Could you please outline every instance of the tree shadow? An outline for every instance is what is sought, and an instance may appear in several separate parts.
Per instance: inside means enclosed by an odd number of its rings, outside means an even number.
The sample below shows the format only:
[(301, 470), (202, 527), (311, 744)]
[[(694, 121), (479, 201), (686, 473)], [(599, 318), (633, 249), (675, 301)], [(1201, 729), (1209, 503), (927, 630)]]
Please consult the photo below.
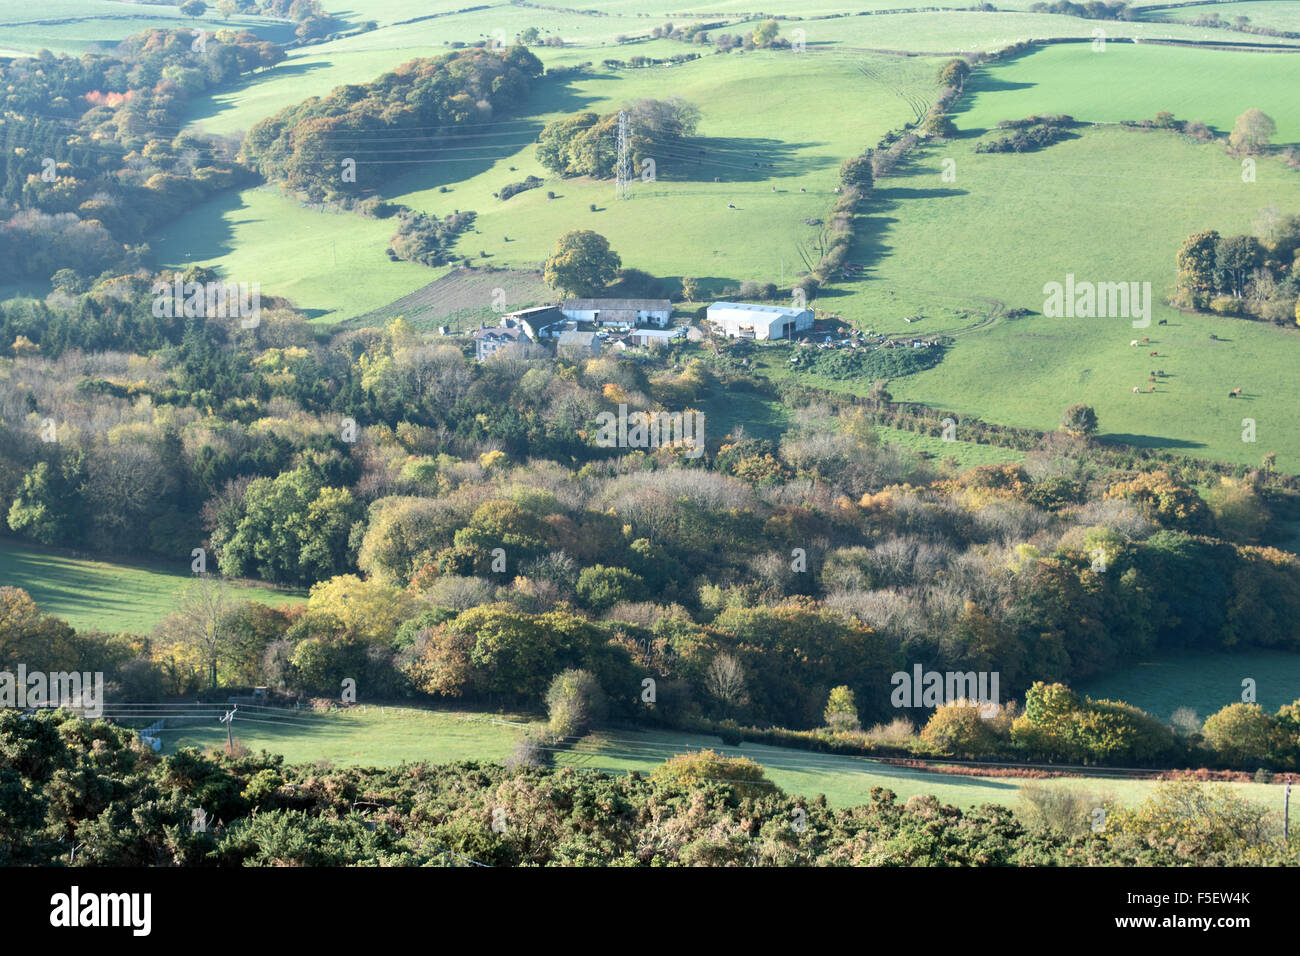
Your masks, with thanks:
[(657, 177), (669, 181), (718, 181), (723, 183), (758, 182), (777, 177), (784, 178), (797, 176), (836, 165), (832, 157), (798, 155), (800, 151), (825, 144), (810, 142), (788, 142), (770, 138), (722, 137), (697, 137), (661, 147), (663, 155), (657, 156), (653, 149), (646, 154), (655, 160)]
[(1155, 436), (1126, 433), (1111, 433), (1097, 437), (1100, 444), (1113, 445), (1125, 445), (1137, 447), (1180, 449), (1202, 448), (1206, 447), (1205, 442), (1183, 440), (1161, 436)]
[(188, 123), (201, 124), (203, 120), (216, 117), (226, 109), (225, 100), (273, 77), (300, 76), (332, 66), (332, 61), (307, 62), (285, 62), (270, 68), (244, 75), (237, 79), (214, 90), (210, 95), (191, 101), (190, 108), (185, 112)]
[(227, 219), (228, 215), (248, 208), (239, 189), (232, 189), (215, 195), (191, 209), (181, 220), (149, 236), (148, 240), (158, 263), (179, 264), (217, 259), (234, 250), (234, 225), (256, 221), (247, 215), (241, 219)]

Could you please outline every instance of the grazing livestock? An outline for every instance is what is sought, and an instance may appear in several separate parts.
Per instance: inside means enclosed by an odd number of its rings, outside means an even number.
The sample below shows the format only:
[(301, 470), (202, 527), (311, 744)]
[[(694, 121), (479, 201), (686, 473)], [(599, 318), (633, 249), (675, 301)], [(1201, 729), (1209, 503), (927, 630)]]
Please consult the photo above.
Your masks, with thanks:
[(1154, 357), (1158, 355), (1158, 351), (1153, 351), (1149, 353), (1149, 357)]
[(1213, 333), (1209, 333), (1209, 338), (1213, 341), (1217, 341), (1217, 335)]
[(1168, 325), (1167, 320), (1163, 319), (1159, 320), (1158, 324), (1159, 326), (1163, 326)]
[(1149, 338), (1145, 337), (1141, 339), (1141, 342), (1145, 344), (1150, 342)]
[(1148, 392), (1153, 392), (1155, 391), (1155, 387), (1154, 385), (1150, 385), (1148, 389)]
[(1233, 397), (1238, 396), (1242, 393), (1242, 388), (1239, 387), (1235, 389), (1230, 393)]
[(1134, 393), (1138, 393), (1140, 392), (1140, 388), (1136, 386), (1132, 388), (1132, 392)]
[(1227, 394), (1229, 398), (1233, 398), (1236, 397), (1237, 393), (1235, 391), (1231, 391)]
[(737, 207), (733, 204), (728, 203), (728, 208), (730, 209), (734, 209)]
[(1133, 340), (1129, 343), (1131, 347), (1135, 347), (1139, 344), (1137, 340)]
[(1156, 378), (1154, 376), (1149, 378), (1149, 382), (1155, 382), (1156, 380)]

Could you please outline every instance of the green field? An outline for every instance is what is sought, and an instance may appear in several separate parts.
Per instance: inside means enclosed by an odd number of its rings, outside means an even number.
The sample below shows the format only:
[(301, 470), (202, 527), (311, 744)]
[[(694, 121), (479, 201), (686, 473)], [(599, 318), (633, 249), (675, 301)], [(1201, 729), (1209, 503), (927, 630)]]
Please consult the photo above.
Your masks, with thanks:
[[(111, 633), (146, 633), (176, 607), (179, 597), (192, 580), (187, 561), (183, 570), (172, 571), (79, 558), (22, 544), (10, 539), (0, 539), (0, 586), (18, 587), (27, 591), (43, 611), (58, 616), (79, 630), (90, 629)], [(272, 606), (304, 600), (302, 595), (249, 584), (230, 584), (235, 599), (253, 599)]]
[[(788, 793), (812, 796), (823, 793), (834, 806), (848, 806), (868, 801), (872, 787), (886, 787), (904, 799), (916, 794), (931, 793), (944, 802), (964, 807), (994, 802), (1014, 807), (1022, 778), (986, 778), (933, 773), (888, 765), (872, 760), (752, 744), (725, 748), (716, 737), (687, 733), (618, 731), (592, 733), (573, 748), (558, 754), (556, 764), (619, 773), (634, 771), (649, 772), (674, 754), (706, 748), (752, 758), (765, 767), (770, 779)], [(501, 761), (508, 757), (527, 723), (521, 718), (367, 706), (344, 713), (308, 714), (270, 720), (235, 720), (234, 738), (251, 749), (283, 754), (290, 764), (326, 760), (343, 765), (391, 766), (402, 762), (472, 760)], [(1126, 803), (1140, 801), (1154, 785), (1151, 781), (1062, 777), (1051, 784), (1089, 793), (1107, 793)], [(205, 747), (225, 744), (225, 728), (213, 720), (210, 725), (163, 731), (165, 753), (183, 746)], [(1239, 783), (1233, 787), (1255, 800), (1271, 804), (1280, 800), (1280, 787)]]
[[(392, 766), (403, 762), (423, 761), (437, 763), (471, 759), (501, 762), (511, 754), (524, 725), (519, 717), (504, 717), (404, 708), (367, 706), (336, 713), (303, 712), (281, 717), (251, 716), (235, 722), (235, 739), (255, 752), (265, 750), (283, 755), (290, 764), (328, 761), (342, 765)], [(178, 721), (179, 727), (163, 731), (164, 752), (170, 753), (181, 747), (204, 747), (225, 743), (226, 728), (213, 719), (210, 725), (184, 726), (188, 721)]]
[(1275, 713), (1279, 707), (1300, 699), (1300, 655), (1280, 651), (1252, 650), (1231, 653), (1185, 652), (1176, 656), (1164, 655), (1081, 685), (1076, 689), (1093, 697), (1123, 700), (1167, 721), (1179, 707), (1191, 707), (1201, 720), (1229, 704), (1242, 702), (1243, 679), (1255, 680), (1257, 701), (1266, 712)]
[(203, 17), (189, 17), (180, 13), (179, 6), (105, 0), (45, 0), (37, 5), (4, 4), (0, 12), (0, 48), (30, 53), (42, 49), (63, 53), (102, 52), (128, 36), (153, 27), (180, 28), (206, 31), (210, 34), (220, 29), (246, 29), (271, 42), (286, 43), (293, 38), (293, 24), (272, 18), (253, 16), (221, 17), (216, 10), (215, 1)]
[[(1242, 2), (1230, 2), (1207, 5), (1156, 10), (1146, 15), (1164, 20), (1175, 21), (1193, 21), (1199, 16), (1217, 13), (1223, 21), (1232, 22), (1238, 15), (1249, 18), (1250, 25), (1292, 32), (1300, 32), (1300, 6), (1292, 0), (1242, 0)], [(1237, 36), (1233, 32), (1228, 36)]]
[[(412, 161), (412, 171), (386, 186), (384, 196), (439, 216), (459, 208), (478, 212), (474, 231), (461, 237), (456, 250), (499, 266), (538, 267), (563, 232), (583, 225), (603, 233), (628, 265), (662, 276), (696, 275), (710, 291), (751, 279), (781, 281), (802, 268), (800, 252), (819, 231), (802, 220), (825, 217), (833, 200), (839, 162), (914, 115), (900, 91), (933, 92), (933, 62), (881, 57), (828, 60), (770, 53), (707, 59), (672, 68), (598, 72), (566, 84), (542, 81), (531, 100), (531, 117), (504, 122), (498, 144), (467, 160), (464, 153), (435, 150)], [(264, 291), (287, 296), (316, 316), (343, 319), (381, 307), (438, 277), (439, 272), (404, 263), (390, 264), (384, 251), (393, 223), (310, 211), (266, 187), (209, 201), (150, 241), (170, 266), (194, 261), (220, 268), (228, 277), (260, 278)], [(535, 159), (534, 139), (543, 122), (583, 109), (607, 112), (630, 100), (669, 93), (700, 103), (703, 115), (695, 148), (708, 151), (702, 156), (678, 147), (657, 159), (658, 182), (637, 184), (633, 200), (615, 205), (610, 182), (554, 179)], [(491, 194), (533, 173), (548, 179), (544, 186), (501, 202)], [(848, 117), (829, 121), (835, 103), (855, 104)], [(810, 105), (824, 111), (825, 122), (809, 123)], [(746, 106), (757, 95), (768, 107), (756, 114)], [(858, 68), (868, 63), (880, 79), (866, 77)], [(748, 235), (745, 242), (733, 241), (737, 230)], [(364, 78), (379, 72), (373, 63)]]
[(1295, 108), (1296, 89), (1300, 86), (1300, 57), (1290, 53), (1269, 53), (1195, 49), (1186, 47), (1111, 44), (1100, 54), (1085, 44), (1052, 46), (977, 70), (953, 119), (961, 130), (986, 129), (1001, 121), (1036, 114), (1066, 113), (1081, 121), (1109, 123), (1150, 118), (1163, 109), (1183, 120), (1199, 119), (1221, 134), (1229, 133), (1237, 116), (1249, 108), (1260, 108), (1277, 122), (1276, 144), (1300, 142), (1300, 116)]
[(270, 186), (224, 194), (200, 206), (151, 239), (161, 264), (178, 268), (194, 263), (219, 266), (230, 281), (260, 282), (262, 293), (285, 296), (314, 318), (327, 317), (331, 322), (368, 311), (421, 287), (440, 273), (413, 263), (389, 261), (384, 249), (396, 226), (394, 222), (310, 208)]
[[(1218, 146), (1196, 144), (1179, 135), (1101, 128), (1033, 154), (974, 154), (970, 138), (921, 151), (904, 176), (883, 181), (851, 259), (867, 264), (867, 279), (840, 285), (817, 305), (886, 333), (969, 330), (981, 301), (1042, 313), (1046, 282), (1065, 282), (1068, 273), (1084, 281), (1150, 282), (1154, 306), (1150, 329), (1134, 329), (1128, 318), (1086, 319), (1046, 318), (1039, 313), (1015, 320), (1001, 319), (961, 334), (940, 366), (890, 383), (894, 397), (1016, 426), (1054, 429), (1062, 408), (1080, 400), (1096, 407), (1104, 437), (1255, 465), (1267, 451), (1276, 451), (1281, 470), (1300, 471), (1300, 434), (1292, 418), (1294, 365), (1300, 341), (1294, 333), (1265, 323), (1179, 314), (1161, 303), (1175, 281), (1174, 256), (1188, 234), (1209, 227), (1226, 234), (1247, 231), (1264, 208), (1300, 209), (1300, 177), (1276, 161), (1260, 163), (1257, 183), (1242, 184), (1237, 163)], [(1167, 371), (1154, 394), (1132, 394), (1132, 386), (1146, 387), (1151, 369)], [(1243, 417), (1257, 421), (1256, 443), (1242, 442)], [(1241, 386), (1248, 401), (1230, 405), (1225, 394)], [(956, 181), (942, 181), (945, 158), (955, 162)], [(1152, 341), (1136, 349), (1128, 343), (1144, 336)]]

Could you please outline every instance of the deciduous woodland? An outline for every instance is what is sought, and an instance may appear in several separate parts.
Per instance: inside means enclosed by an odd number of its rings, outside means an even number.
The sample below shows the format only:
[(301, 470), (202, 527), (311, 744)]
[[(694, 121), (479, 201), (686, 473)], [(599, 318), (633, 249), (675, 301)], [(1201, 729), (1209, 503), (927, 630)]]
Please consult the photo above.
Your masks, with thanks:
[[(143, 31), (88, 11), (33, 37), (28, 22), (0, 25), (0, 673), (103, 673), (108, 709), (0, 710), (0, 865), (1296, 865), (1300, 843), (1281, 837), (1270, 784), (1300, 770), (1300, 692), (1282, 661), (1300, 660), (1300, 442), (1292, 407), (1300, 302), (1300, 144), (1294, 11), (1257, 3), (1259, 22), (1119, 3), (1016, 3), (1017, 9), (810, 9), (800, 0), (761, 16), (689, 8), (666, 24), (603, 2), (578, 10), (521, 3), (423, 11), (406, 1), (192, 0), (179, 8), (140, 3)], [(244, 746), (231, 709), (222, 728), (166, 725), (186, 708), (240, 705), (283, 719), (283, 751), (372, 705), (428, 717), (415, 748), (463, 714), (479, 753), (386, 748), (375, 766), (327, 764), (320, 739), (301, 764)], [(829, 760), (937, 787), (937, 766), (1010, 778), (1007, 806), (948, 807), (927, 790), (813, 796)], [(1107, 775), (1136, 789), (1030, 780), (1064, 772)], [(1196, 684), (1177, 663), (1223, 660), (1224, 682)], [(127, 571), (156, 587), (149, 600), (112, 586)], [(238, 308), (213, 310), (203, 297), (230, 288)]]

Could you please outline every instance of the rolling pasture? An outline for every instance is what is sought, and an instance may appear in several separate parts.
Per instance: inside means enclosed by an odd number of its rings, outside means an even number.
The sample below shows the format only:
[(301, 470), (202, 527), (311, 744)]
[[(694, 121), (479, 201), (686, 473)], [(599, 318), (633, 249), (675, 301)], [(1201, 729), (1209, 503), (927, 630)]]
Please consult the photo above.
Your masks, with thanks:
[(1229, 23), (1242, 16), (1247, 17), (1250, 25), (1291, 32), (1300, 32), (1300, 6), (1290, 0), (1242, 0), (1242, 2), (1223, 2), (1210, 6), (1174, 7), (1143, 12), (1149, 18), (1171, 21), (1193, 21), (1202, 16), (1217, 13), (1222, 20)]
[[(385, 197), (440, 216), (461, 208), (478, 212), (474, 229), (459, 238), (457, 252), (500, 267), (537, 268), (563, 232), (584, 226), (605, 234), (626, 265), (671, 278), (694, 274), (710, 294), (750, 278), (787, 282), (800, 270), (820, 229), (803, 221), (823, 218), (833, 200), (839, 163), (915, 115), (904, 94), (932, 94), (934, 61), (862, 56), (831, 61), (774, 53), (705, 58), (672, 68), (596, 71), (570, 82), (541, 81), (532, 99), (533, 115), (501, 121), (480, 149), (441, 147), (412, 155), (410, 172), (384, 186)], [(439, 277), (440, 271), (389, 261), (383, 252), (394, 223), (312, 212), (268, 187), (224, 196), (197, 208), (152, 243), (170, 265), (197, 262), (221, 268), (226, 275), (260, 277), (264, 291), (288, 296), (314, 315), (337, 321), (377, 309)], [(690, 149), (671, 145), (657, 159), (657, 182), (638, 183), (632, 201), (614, 204), (612, 183), (582, 179), (558, 181), (536, 161), (534, 141), (544, 122), (582, 110), (608, 112), (635, 98), (676, 94), (701, 105), (701, 128)], [(550, 178), (543, 186), (501, 202), (491, 194), (531, 174)], [(810, 122), (809, 102), (823, 102), (836, 118)], [(757, 113), (749, 105), (756, 95), (767, 105)]]
[[(788, 794), (825, 795), (833, 806), (848, 806), (868, 802), (872, 787), (886, 787), (903, 800), (918, 794), (931, 794), (943, 802), (966, 808), (990, 802), (1015, 808), (1023, 778), (980, 777), (934, 773), (867, 759), (747, 743), (739, 747), (723, 746), (717, 737), (702, 734), (618, 729), (591, 733), (570, 749), (556, 753), (556, 765), (614, 773), (649, 772), (676, 753), (709, 748), (731, 755), (749, 757), (762, 765), (773, 782)], [(390, 766), (406, 762), (499, 761), (506, 759), (529, 722), (523, 717), (370, 706), (340, 712), (304, 713), (279, 718), (235, 720), (234, 739), (253, 750), (283, 754), (289, 764), (328, 761), (338, 765)], [(1056, 778), (1046, 784), (1091, 794), (1107, 794), (1124, 803), (1140, 802), (1154, 785), (1153, 781), (1128, 779)], [(211, 723), (163, 731), (164, 754), (185, 746), (202, 747), (225, 745), (225, 726), (212, 719)], [(1281, 787), (1251, 783), (1231, 785), (1247, 797), (1271, 805), (1280, 804)]]
[(41, 49), (74, 54), (107, 50), (126, 37), (152, 27), (180, 28), (211, 33), (221, 29), (246, 29), (271, 42), (286, 43), (293, 39), (294, 24), (290, 21), (258, 16), (220, 16), (212, 2), (207, 13), (200, 17), (189, 17), (180, 12), (179, 5), (148, 4), (115, 0), (46, 0), (38, 5), (7, 3), (0, 10), (0, 47), (19, 53), (32, 53)]
[(1001, 120), (1046, 113), (1064, 113), (1084, 122), (1109, 123), (1150, 118), (1165, 109), (1181, 120), (1198, 119), (1225, 136), (1240, 113), (1251, 107), (1262, 109), (1277, 122), (1276, 144), (1300, 143), (1300, 116), (1295, 108), (1295, 92), (1300, 86), (1300, 57), (1290, 53), (1267, 53), (1114, 43), (1098, 54), (1087, 45), (1053, 45), (979, 69), (968, 83), (967, 91), (953, 117), (960, 130), (989, 129)]
[[(1063, 407), (1080, 400), (1096, 407), (1104, 436), (1252, 465), (1273, 450), (1283, 471), (1300, 469), (1300, 437), (1290, 417), (1294, 361), (1299, 342), (1294, 333), (1265, 323), (1178, 313), (1161, 303), (1175, 281), (1174, 256), (1188, 233), (1212, 227), (1225, 234), (1247, 231), (1266, 208), (1300, 209), (1300, 178), (1277, 163), (1261, 164), (1257, 183), (1242, 184), (1236, 163), (1217, 146), (1196, 144), (1175, 134), (1098, 128), (1034, 154), (975, 154), (968, 139), (924, 151), (904, 176), (881, 184), (875, 209), (852, 257), (869, 265), (868, 278), (840, 287), (817, 304), (885, 332), (946, 332), (969, 321), (935, 308), (951, 288), (1038, 314), (999, 320), (959, 338), (940, 366), (890, 383), (894, 397), (1014, 425), (1053, 429)], [(1070, 273), (1082, 281), (1151, 282), (1152, 326), (1136, 330), (1128, 318), (1045, 318), (1044, 284), (1065, 281)], [(1242, 442), (1243, 416), (1256, 419), (1256, 443)], [(1151, 370), (1164, 370), (1154, 393), (1132, 394), (1132, 387), (1147, 388)], [(956, 161), (956, 182), (943, 183), (943, 159)], [(1238, 386), (1248, 401), (1226, 398)]]
[[(147, 633), (168, 614), (175, 610), (183, 591), (194, 581), (186, 563), (183, 571), (72, 557), (60, 552), (29, 546), (10, 539), (0, 539), (0, 585), (25, 589), (44, 612), (53, 614), (80, 630), (97, 630), (108, 633)], [(303, 601), (303, 595), (249, 584), (230, 583), (233, 599), (249, 599), (273, 606)]]

